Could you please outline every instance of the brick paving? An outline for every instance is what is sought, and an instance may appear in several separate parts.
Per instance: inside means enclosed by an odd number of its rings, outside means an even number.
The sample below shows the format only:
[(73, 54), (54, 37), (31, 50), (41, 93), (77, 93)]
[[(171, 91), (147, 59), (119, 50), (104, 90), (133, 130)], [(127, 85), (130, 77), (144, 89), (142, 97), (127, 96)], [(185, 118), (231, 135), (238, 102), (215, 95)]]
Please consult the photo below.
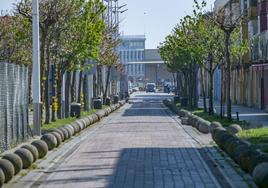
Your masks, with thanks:
[[(85, 139), (81, 140), (79, 144), (71, 154), (60, 160), (57, 165), (46, 170), (38, 170), (43, 175), (37, 180), (32, 180), (27, 176), (23, 178), (17, 183), (12, 184), (12, 187), (21, 187), (23, 183), (31, 183), (30, 187), (59, 188), (133, 188), (177, 188), (181, 187), (198, 188), (208, 188), (225, 187), (218, 181), (220, 177), (214, 174), (207, 164), (205, 159), (201, 155), (203, 148), (198, 146), (195, 139), (187, 133), (184, 126), (180, 126), (175, 118), (170, 116), (167, 109), (162, 105), (160, 97), (152, 98), (143, 95), (139, 95), (134, 98), (133, 103), (127, 105), (103, 121), (98, 129), (94, 129), (94, 132), (90, 129), (86, 131)], [(194, 131), (191, 127), (187, 127), (190, 131)]]

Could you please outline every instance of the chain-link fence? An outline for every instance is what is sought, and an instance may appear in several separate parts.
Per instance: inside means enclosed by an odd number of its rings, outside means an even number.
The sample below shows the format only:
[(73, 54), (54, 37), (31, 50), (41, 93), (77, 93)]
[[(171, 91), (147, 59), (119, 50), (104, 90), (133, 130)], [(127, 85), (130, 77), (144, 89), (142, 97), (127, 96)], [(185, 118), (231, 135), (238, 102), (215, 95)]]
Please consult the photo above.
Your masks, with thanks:
[(28, 120), (28, 69), (27, 67), (9, 63), (0, 62), (0, 152), (4, 151), (17, 144), (25, 140), (29, 137)]

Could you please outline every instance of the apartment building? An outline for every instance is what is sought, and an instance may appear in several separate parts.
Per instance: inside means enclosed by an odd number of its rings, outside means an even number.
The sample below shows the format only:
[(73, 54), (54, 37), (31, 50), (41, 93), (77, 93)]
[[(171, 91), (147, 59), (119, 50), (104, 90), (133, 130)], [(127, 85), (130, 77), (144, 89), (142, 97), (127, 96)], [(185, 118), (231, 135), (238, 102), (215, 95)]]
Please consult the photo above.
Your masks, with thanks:
[[(233, 61), (232, 74), (232, 91), (231, 89), (233, 103), (241, 104), (262, 109), (268, 110), (268, 0), (216, 0), (214, 6), (214, 11), (218, 11), (221, 7), (228, 7), (228, 3), (239, 3), (240, 7), (240, 15), (243, 19), (241, 30), (242, 38), (248, 39), (249, 43), (249, 52), (244, 55), (239, 62)], [(219, 89), (220, 91), (219, 83), (224, 82), (224, 79), (222, 79), (222, 72), (220, 69), (215, 72), (215, 83), (218, 83), (215, 86), (215, 98), (219, 100), (220, 94)]]

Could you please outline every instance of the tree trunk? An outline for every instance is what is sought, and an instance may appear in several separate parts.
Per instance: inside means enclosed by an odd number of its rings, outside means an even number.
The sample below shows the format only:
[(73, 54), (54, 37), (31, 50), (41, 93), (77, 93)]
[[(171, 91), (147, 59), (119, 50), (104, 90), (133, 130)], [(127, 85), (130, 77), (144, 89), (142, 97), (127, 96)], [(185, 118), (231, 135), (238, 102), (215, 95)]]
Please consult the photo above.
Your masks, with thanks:
[(225, 34), (225, 43), (224, 41), (225, 49), (225, 56), (227, 65), (226, 68), (226, 91), (227, 113), (227, 117), (230, 121), (232, 118), (232, 111), (231, 94), (231, 64), (229, 48), (230, 38), (230, 32), (226, 31)]
[(89, 96), (88, 89), (89, 86), (87, 80), (87, 75), (85, 75), (83, 81), (83, 90), (84, 104), (84, 109), (85, 111), (89, 111), (90, 110), (89, 107), (88, 94)]
[(103, 76), (103, 71), (101, 70), (103, 70), (101, 67), (100, 72), (100, 78), (99, 76), (100, 80), (100, 87), (101, 95), (105, 94), (104, 93), (104, 89)]
[(57, 72), (57, 104), (58, 102), (57, 117), (58, 119), (62, 119), (62, 104), (61, 106), (62, 102), (62, 80), (63, 76), (62, 74), (62, 70), (59, 68)]
[(97, 69), (97, 81), (96, 79), (97, 83), (96, 82), (97, 86), (97, 97), (100, 97), (102, 93), (102, 89), (103, 91), (102, 86), (102, 79), (101, 68), (102, 70), (101, 66), (98, 66)]
[(190, 110), (192, 110), (192, 97), (193, 99), (192, 92), (192, 86), (193, 88), (192, 83), (193, 83), (192, 80), (192, 65), (191, 68), (189, 72), (189, 75), (187, 76), (188, 78), (187, 79), (188, 85), (187, 83), (188, 89), (187, 88), (188, 92), (188, 96), (190, 96), (188, 98)]
[(67, 71), (66, 74), (65, 90), (65, 118), (71, 117), (70, 116), (70, 101), (71, 85), (71, 72)]
[(81, 95), (82, 85), (83, 77), (83, 73), (84, 72), (80, 71), (79, 78), (78, 94), (78, 98), (77, 102), (80, 103), (81, 103)]
[(29, 92), (28, 90), (29, 94), (28, 99), (28, 103), (31, 104), (33, 103), (31, 96), (32, 90), (32, 65), (29, 66), (28, 77), (28, 86)]
[(105, 100), (107, 97), (108, 89), (110, 77), (111, 72), (111, 68), (109, 65), (107, 72), (107, 74), (105, 86), (104, 96), (103, 96)]
[(49, 45), (47, 45), (46, 55), (47, 57), (47, 61), (46, 74), (45, 91), (45, 113), (46, 111), (45, 118), (45, 124), (49, 124), (50, 122), (50, 65), (51, 67), (50, 62), (50, 60)]
[(98, 91), (97, 78), (96, 74), (94, 74), (93, 77), (93, 98), (96, 98), (98, 95)]
[(204, 112), (207, 112), (206, 95), (206, 93), (204, 83), (204, 76), (202, 68), (200, 71), (201, 75), (201, 87), (203, 95), (203, 107), (204, 105), (203, 109), (204, 107)]
[(194, 74), (193, 76), (194, 80), (193, 95), (193, 106), (194, 108), (198, 108), (199, 97), (198, 94), (198, 89), (197, 85), (198, 81), (197, 82), (198, 68), (196, 64), (194, 66)]
[(45, 32), (42, 32), (40, 46), (40, 66), (41, 76), (40, 80), (41, 88), (41, 102), (42, 100), (41, 109), (41, 120), (43, 120), (44, 108), (44, 103), (43, 103), (45, 100), (45, 91), (46, 75), (46, 68), (45, 51), (45, 45), (47, 36)]
[(57, 94), (56, 96), (57, 86), (57, 82), (56, 77), (58, 76), (54, 76), (57, 74), (57, 67), (55, 63), (54, 64), (54, 68), (52, 72), (52, 97), (53, 95), (52, 100), (52, 122), (55, 122), (56, 120), (57, 104), (57, 96), (56, 98)]
[(175, 73), (172, 73), (174, 85), (175, 87), (175, 96), (178, 96), (177, 84), (175, 76)]
[(183, 84), (183, 97), (188, 97), (188, 75), (187, 77), (188, 73), (186, 71), (185, 73), (184, 71), (182, 80)]
[(224, 68), (222, 65), (221, 70), (221, 94), (220, 109), (220, 114), (221, 120), (223, 118), (224, 114), (223, 108), (224, 96), (224, 92), (225, 94), (224, 89), (224, 81), (223, 77), (224, 73)]
[(180, 73), (178, 72), (177, 71), (176, 78), (177, 76), (176, 81), (177, 86), (176, 89), (176, 95), (179, 96), (181, 95), (181, 88), (182, 86)]
[(73, 71), (72, 77), (71, 88), (71, 102), (75, 102), (76, 100), (76, 71)]
[(213, 93), (214, 87), (213, 72), (213, 61), (212, 56), (209, 61), (209, 84), (210, 82), (209, 87), (209, 113), (210, 115), (214, 115), (214, 91)]
[(213, 89), (214, 91), (214, 87), (213, 84), (214, 86), (213, 74), (211, 71), (209, 74), (210, 83), (209, 92), (209, 113), (210, 115), (214, 115), (214, 94)]

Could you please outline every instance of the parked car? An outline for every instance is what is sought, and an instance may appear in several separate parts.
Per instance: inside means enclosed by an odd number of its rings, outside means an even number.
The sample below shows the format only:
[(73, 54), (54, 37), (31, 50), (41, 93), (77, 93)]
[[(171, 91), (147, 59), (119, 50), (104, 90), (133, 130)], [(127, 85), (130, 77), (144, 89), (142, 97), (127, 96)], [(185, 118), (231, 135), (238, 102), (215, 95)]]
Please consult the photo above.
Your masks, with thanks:
[(133, 92), (135, 92), (139, 91), (139, 87), (134, 87), (133, 90)]
[(156, 92), (156, 84), (154, 83), (147, 83), (146, 86), (146, 92)]

